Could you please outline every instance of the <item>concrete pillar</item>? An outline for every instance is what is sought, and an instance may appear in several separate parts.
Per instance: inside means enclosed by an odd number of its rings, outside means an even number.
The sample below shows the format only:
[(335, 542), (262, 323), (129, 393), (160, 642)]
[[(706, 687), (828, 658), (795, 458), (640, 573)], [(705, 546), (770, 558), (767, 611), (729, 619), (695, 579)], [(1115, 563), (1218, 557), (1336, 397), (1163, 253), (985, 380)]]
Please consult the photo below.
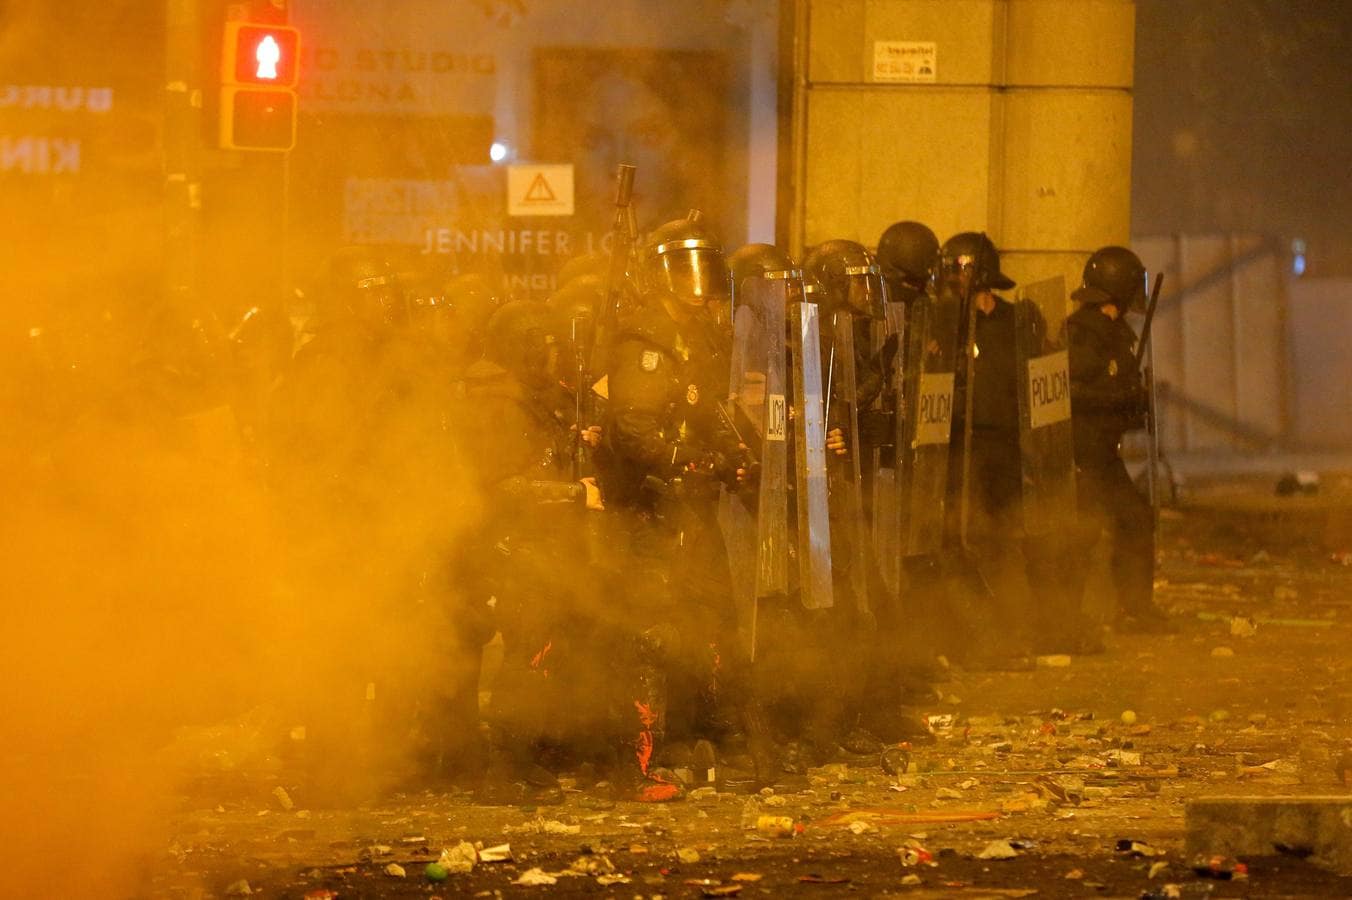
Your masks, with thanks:
[[(1022, 282), (1062, 273), (1076, 285), (1087, 254), (1102, 244), (1128, 242), (1135, 6), (1132, 0), (794, 0), (798, 30), (793, 44), (795, 110), (790, 126), (794, 151), (779, 235), (795, 252), (826, 239), (844, 237), (872, 246), (886, 225), (905, 217), (927, 223), (942, 239), (964, 230), (986, 230), (1005, 254), (1005, 270)], [(887, 61), (901, 59), (932, 42), (934, 72), (908, 75)]]

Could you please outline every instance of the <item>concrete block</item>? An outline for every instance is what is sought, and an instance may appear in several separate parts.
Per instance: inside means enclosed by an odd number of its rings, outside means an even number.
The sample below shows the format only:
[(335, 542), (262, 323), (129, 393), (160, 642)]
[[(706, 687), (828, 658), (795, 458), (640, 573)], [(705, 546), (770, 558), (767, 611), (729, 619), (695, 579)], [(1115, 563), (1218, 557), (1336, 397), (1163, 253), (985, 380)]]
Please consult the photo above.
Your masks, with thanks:
[(1057, 86), (1130, 88), (1133, 83), (1134, 45), (1134, 3), (1129, 0), (1009, 0), (1007, 8), (1007, 53), (1003, 83), (1009, 86)]
[(862, 83), (865, 79), (863, 43), (864, 39), (864, 0), (813, 0), (809, 7), (808, 80), (813, 83)]
[(809, 80), (814, 83), (842, 83), (863, 84), (873, 82), (874, 47), (876, 41), (932, 42), (936, 44), (936, 85), (989, 85), (998, 83), (996, 65), (1002, 54), (1003, 29), (999, 27), (1002, 4), (996, 0), (812, 0), (810, 11)]
[(1010, 90), (1001, 95), (1003, 131), (1001, 177), (1002, 212), (998, 229), (1005, 248), (1023, 250), (1089, 251), (1107, 244), (1125, 244), (1128, 238), (1132, 136), (1132, 102), (1128, 92), (1115, 90)]
[(1309, 855), (1311, 862), (1340, 874), (1352, 875), (1352, 796), (1280, 796), (1263, 798), (1223, 797), (1190, 801), (1186, 809), (1186, 855), (1219, 854), (1238, 858), (1272, 856), (1290, 853)]
[(927, 89), (923, 91), (869, 91), (817, 88), (809, 96), (805, 192), (805, 245), (833, 238), (848, 238), (872, 246), (886, 226), (903, 218), (926, 222), (943, 239), (958, 231), (984, 229), (988, 219), (992, 92), (984, 89)]

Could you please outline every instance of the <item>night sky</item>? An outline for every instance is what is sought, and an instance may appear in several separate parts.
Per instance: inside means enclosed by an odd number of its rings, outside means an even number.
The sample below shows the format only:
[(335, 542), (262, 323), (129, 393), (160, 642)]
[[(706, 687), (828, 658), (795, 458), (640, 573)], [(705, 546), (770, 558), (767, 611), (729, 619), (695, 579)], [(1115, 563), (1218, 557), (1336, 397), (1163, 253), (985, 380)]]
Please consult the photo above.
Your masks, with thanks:
[(1352, 4), (1345, 0), (1137, 0), (1136, 80), (1132, 234), (1141, 237), (1166, 233), (1249, 232), (1304, 239), (1308, 242), (1309, 275), (1352, 277), (1352, 104)]

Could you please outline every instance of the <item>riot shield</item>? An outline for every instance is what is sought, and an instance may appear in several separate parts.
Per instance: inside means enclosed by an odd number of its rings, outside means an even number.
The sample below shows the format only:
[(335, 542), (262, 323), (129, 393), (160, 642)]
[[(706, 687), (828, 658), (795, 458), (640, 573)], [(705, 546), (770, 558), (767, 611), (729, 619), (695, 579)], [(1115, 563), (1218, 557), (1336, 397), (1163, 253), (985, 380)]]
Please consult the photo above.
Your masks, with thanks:
[[(872, 532), (872, 546), (882, 580), (890, 596), (895, 598), (900, 590), (901, 548), (899, 530), (900, 454), (874, 447), (870, 450), (869, 469), (872, 474), (870, 486), (869, 522)], [(887, 302), (885, 308), (885, 320), (871, 322), (871, 346), (873, 358), (878, 361), (881, 370), (882, 382), (878, 395), (870, 405), (874, 411), (891, 412), (903, 408), (902, 347), (905, 330), (905, 306), (899, 302)], [(896, 340), (899, 349), (889, 367), (883, 357), (883, 349), (889, 339)]]
[(830, 516), (825, 443), (825, 406), (822, 375), (819, 307), (814, 303), (803, 301), (790, 304), (790, 353), (792, 361), (794, 464), (797, 534), (797, 556), (801, 604), (808, 609), (832, 608), (834, 602), (831, 562)]
[(825, 428), (841, 427), (848, 437), (851, 451), (844, 456), (828, 455), (827, 469), (832, 521), (833, 551), (848, 553), (847, 560), (834, 559), (836, 566), (847, 565), (856, 604), (860, 612), (868, 612), (867, 552), (870, 536), (864, 517), (862, 498), (861, 454), (858, 450), (859, 421), (858, 416), (858, 376), (853, 315), (843, 309), (831, 314), (831, 334), (825, 361), (827, 373)]
[(1023, 481), (1023, 530), (1027, 536), (1062, 533), (1073, 523), (1076, 511), (1074, 451), (1070, 401), (1068, 353), (1060, 341), (1066, 316), (1066, 295), (1063, 277), (1057, 277), (1028, 285), (1020, 291), (1015, 307), (1016, 323), (1016, 354), (1020, 376), (1019, 393), (1020, 446)]
[(786, 395), (786, 315), (789, 285), (785, 279), (750, 278), (745, 281), (738, 292), (739, 303), (734, 318), (734, 337), (727, 410), (738, 432), (759, 464), (757, 489), (728, 494), (723, 520), (738, 609), (751, 658), (755, 659), (760, 599), (788, 593), (788, 415)]
[(906, 336), (898, 362), (902, 414), (896, 420), (900, 503), (897, 510), (899, 540), (902, 556), (919, 556), (937, 553), (942, 545), (945, 523), (954, 404), (955, 372), (962, 356), (959, 348), (962, 299), (952, 290), (929, 291), (909, 303)]

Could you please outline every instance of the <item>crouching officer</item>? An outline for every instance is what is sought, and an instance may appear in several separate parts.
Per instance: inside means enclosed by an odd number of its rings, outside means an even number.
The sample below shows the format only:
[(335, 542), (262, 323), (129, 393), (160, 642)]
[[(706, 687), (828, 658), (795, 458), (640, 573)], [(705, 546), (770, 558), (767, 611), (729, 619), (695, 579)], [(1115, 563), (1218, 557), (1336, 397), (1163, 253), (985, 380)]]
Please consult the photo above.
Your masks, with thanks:
[(1153, 601), (1155, 549), (1154, 516), (1148, 500), (1134, 487), (1119, 452), (1123, 433), (1144, 427), (1148, 400), (1136, 359), (1137, 335), (1123, 317), (1128, 310), (1144, 304), (1147, 273), (1137, 254), (1124, 247), (1110, 246), (1096, 250), (1085, 266), (1082, 286), (1071, 295), (1081, 306), (1066, 320), (1078, 496), (1082, 520), (1085, 524), (1084, 549), (1076, 558), (1085, 561), (1105, 529), (1112, 535), (1111, 573), (1118, 598), (1117, 631), (1155, 633), (1173, 631), (1165, 613)]

